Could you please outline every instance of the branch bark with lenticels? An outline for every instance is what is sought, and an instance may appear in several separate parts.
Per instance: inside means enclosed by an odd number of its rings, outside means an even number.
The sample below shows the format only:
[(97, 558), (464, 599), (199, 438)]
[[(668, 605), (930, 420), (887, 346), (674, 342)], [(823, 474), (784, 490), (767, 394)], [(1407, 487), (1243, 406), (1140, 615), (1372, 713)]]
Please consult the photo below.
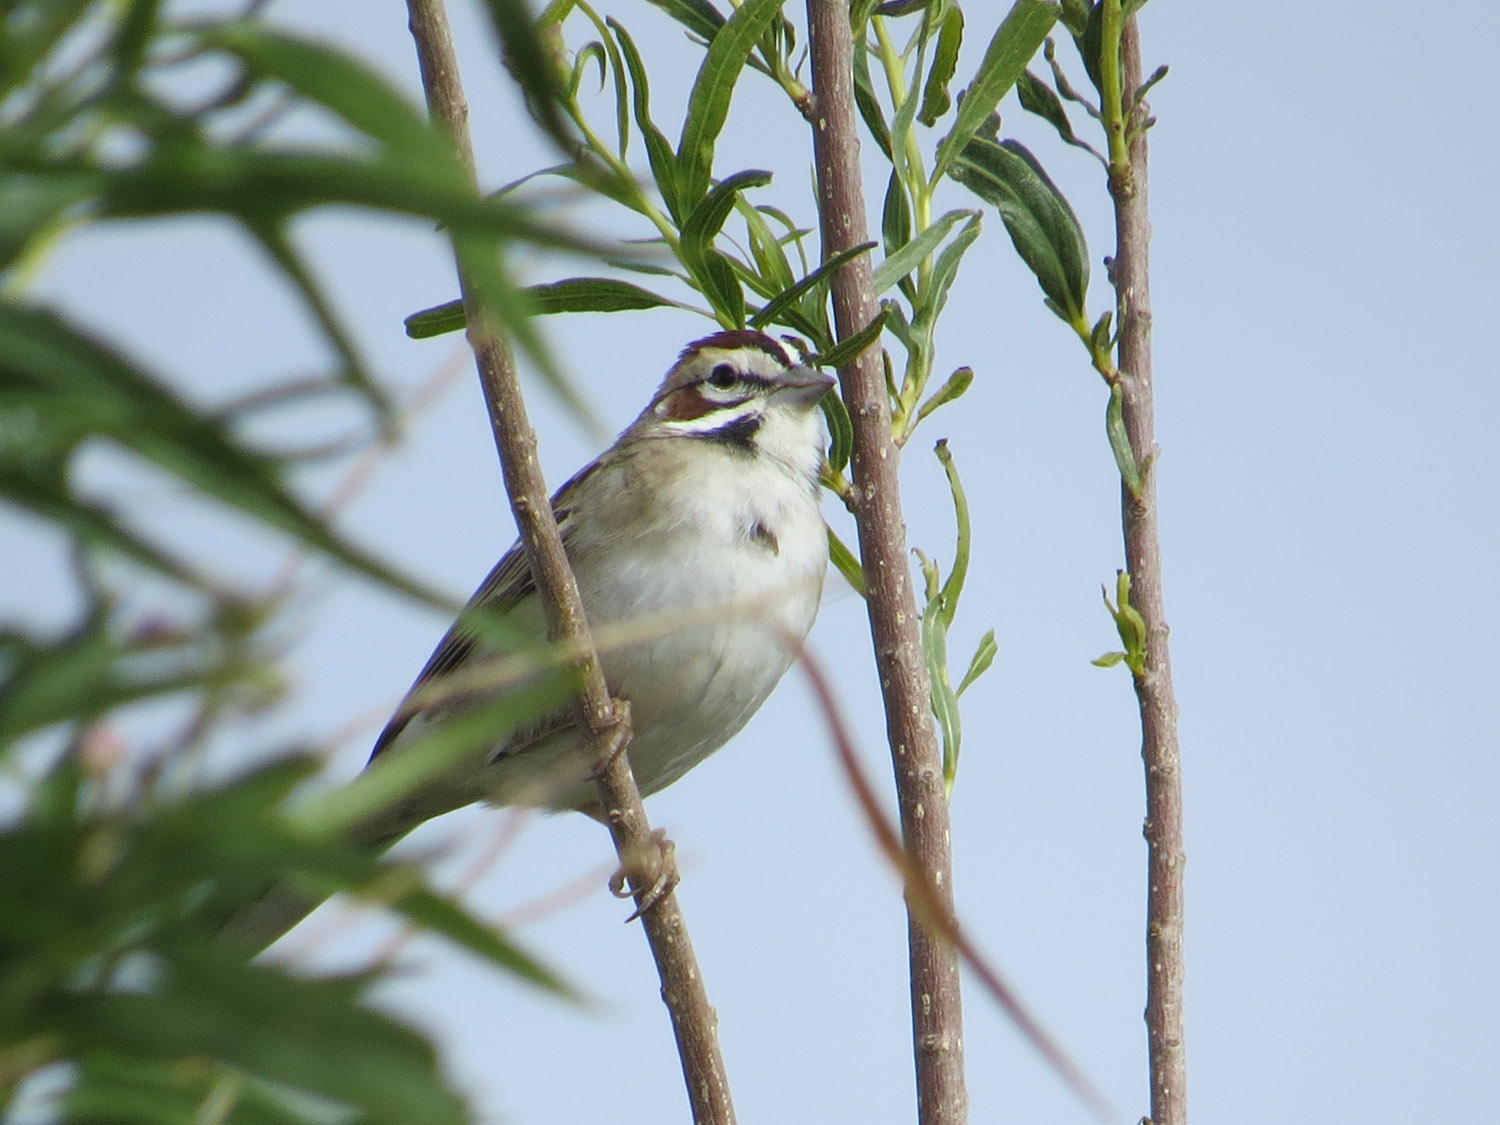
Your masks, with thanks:
[[(930, 682), (921, 647), (920, 620), (909, 560), (898, 478), (899, 448), (892, 435), (890, 411), (879, 349), (873, 345), (840, 369), (842, 396), (853, 421), (852, 497), (867, 593), (866, 600), (885, 708), (904, 845), (914, 864), (938, 892), (947, 915), (953, 915), (952, 865), (948, 806), (940, 748), (930, 709)], [(813, 97), (811, 117), (817, 172), (819, 214), (824, 260), (866, 242), (867, 232), (853, 86), (853, 46), (848, 3), (837, 0), (808, 0)], [(908, 929), (911, 1002), (919, 1120), (924, 1125), (960, 1125), (968, 1116), (958, 950), (937, 931), (928, 927), (908, 902)], [(842, 340), (869, 324), (877, 312), (868, 257), (860, 254), (833, 275), (831, 284), (838, 337)]]
[(1125, 15), (1121, 0), (1105, 0), (1100, 64), (1104, 69), (1104, 120), (1109, 142), (1109, 187), (1115, 210), (1116, 249), (1111, 266), (1119, 319), (1117, 382), (1124, 428), (1138, 469), (1138, 487), (1122, 481), (1122, 524), (1130, 600), (1144, 627), (1144, 658), (1131, 667), (1140, 716), (1146, 785), (1145, 837), (1148, 845), (1147, 960), (1147, 1021), (1152, 1125), (1187, 1125), (1187, 1092), (1183, 1007), (1184, 977), (1185, 858), (1178, 711), (1173, 684), (1164, 604), (1157, 492), (1149, 248), (1151, 231), (1147, 189), (1149, 108), (1137, 92), (1145, 88), (1137, 18)]
[[(682, 913), (670, 888), (656, 898), (657, 879), (670, 859), (670, 846), (653, 835), (623, 748), (629, 737), (628, 707), (609, 697), (574, 577), (565, 553), (536, 454), (536, 436), (530, 426), (511, 351), (477, 300), (456, 244), (459, 277), (468, 330), (490, 416), (506, 486), (524, 550), (547, 614), (549, 639), (579, 653), (580, 688), (577, 702), (589, 733), (591, 757), (602, 765), (596, 779), (599, 802), (636, 902), (660, 978), (663, 999), (670, 1014), (696, 1125), (733, 1125), (735, 1116), (717, 1036), (717, 1017), (710, 1003)], [(408, 0), (410, 23), (430, 115), (450, 137), (472, 174), (473, 156), (467, 125), (468, 110), (459, 77), (453, 42), (442, 0)]]

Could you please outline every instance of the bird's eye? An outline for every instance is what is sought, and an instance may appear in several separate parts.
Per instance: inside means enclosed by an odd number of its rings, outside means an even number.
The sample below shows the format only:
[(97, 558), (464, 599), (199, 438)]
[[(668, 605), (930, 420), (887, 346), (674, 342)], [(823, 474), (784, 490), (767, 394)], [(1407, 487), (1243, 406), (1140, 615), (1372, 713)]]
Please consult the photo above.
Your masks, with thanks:
[(720, 364), (713, 369), (706, 382), (719, 389), (727, 389), (735, 385), (739, 380), (738, 374), (733, 367), (727, 364)]

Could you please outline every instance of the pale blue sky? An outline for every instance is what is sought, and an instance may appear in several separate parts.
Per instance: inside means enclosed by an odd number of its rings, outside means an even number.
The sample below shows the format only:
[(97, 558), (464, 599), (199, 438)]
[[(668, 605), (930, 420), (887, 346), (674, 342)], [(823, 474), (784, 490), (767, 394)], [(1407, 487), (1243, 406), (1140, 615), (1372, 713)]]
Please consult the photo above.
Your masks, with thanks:
[[(1161, 491), (1167, 602), (1181, 709), (1189, 859), (1188, 1046), (1194, 1116), (1218, 1124), (1485, 1120), (1494, 1114), (1500, 830), (1500, 693), (1494, 689), (1500, 382), (1491, 371), (1497, 288), (1495, 6), (1470, 0), (1443, 8), (1343, 3), (1182, 4), (1156, 0), (1142, 17), (1146, 58), (1173, 68), (1156, 92), (1151, 174)], [(975, 389), (918, 434), (905, 466), (912, 542), (950, 561), (951, 516), (930, 442), (948, 436), (976, 510), (974, 570), (954, 635), (955, 663), (994, 625), (1001, 645), (995, 668), (965, 700), (966, 747), (954, 807), (957, 895), (968, 926), (1127, 1121), (1144, 1113), (1142, 781), (1128, 675), (1088, 664), (1116, 642), (1097, 592), (1120, 564), (1117, 483), (1103, 433), (1104, 391), (989, 214), (942, 324), (939, 366), (973, 365)], [(715, 1004), (742, 1121), (895, 1123), (912, 1120), (902, 906), (847, 797), (806, 688), (793, 676), (741, 738), (649, 807), (680, 844), (684, 904)], [(649, 1123), (685, 1119), (680, 1077), (643, 939), (596, 877), (588, 895), (517, 933), (598, 1001), (584, 1012), (536, 995), (437, 946), (416, 945), (386, 1003), (432, 1029), (490, 1119), (528, 1124), (616, 1119)], [(36, 287), (211, 401), (260, 378), (317, 369), (327, 358), (277, 285), (237, 239), (206, 222), (90, 231), (65, 241)], [(461, 597), (514, 538), (476, 386), (467, 370), (345, 513), (351, 535)], [(331, 767), (348, 776), (446, 623), (332, 571), (320, 577), (291, 655), (297, 690), (281, 734), (324, 735), (368, 714)], [(299, 230), (379, 369), (410, 390), (450, 357), (456, 340), (406, 341), (401, 316), (454, 294), (442, 240), (429, 230), (347, 214), (311, 218)], [(632, 418), (682, 343), (710, 327), (685, 313), (653, 312), (552, 321), (549, 337), (612, 430)], [(967, 1044), (975, 1122), (1090, 1120), (982, 994), (969, 992)], [(469, 899), (494, 916), (611, 863), (606, 835), (581, 817), (534, 818)], [(761, 166), (778, 172), (765, 198), (811, 217), (804, 130), (767, 82), (751, 79), (721, 148), (721, 172)], [(494, 187), (542, 162), (466, 5), (455, 3), (483, 179)], [(834, 584), (811, 645), (834, 670), (872, 770), (888, 775), (861, 604)], [(415, 94), (415, 67), (400, 5), (327, 1), (270, 8), (371, 58)], [(264, 581), (284, 552), (246, 537), (143, 477), (132, 494), (167, 534)], [(1095, 264), (1109, 249), (1109, 215), (1098, 168), (1007, 104), (1005, 131), (1030, 142), (1081, 212)], [(611, 7), (669, 69), (653, 94), (659, 122), (673, 121), (695, 57), (664, 17), (644, 4)], [(19, 545), (4, 604), (44, 613), (58, 560), (7, 515), (5, 536)], [(538, 393), (532, 397), (549, 477), (559, 482), (600, 448)], [(503, 814), (470, 811), (414, 840), (477, 854)], [(339, 959), (377, 947), (386, 931), (363, 925), (323, 938), (319, 955)], [(529, 281), (568, 276), (577, 263), (539, 258), (522, 263)], [(974, 3), (967, 14), (976, 41), (1003, 5)], [(335, 474), (309, 476), (309, 495), (327, 495)], [(975, 205), (955, 187), (945, 205)]]

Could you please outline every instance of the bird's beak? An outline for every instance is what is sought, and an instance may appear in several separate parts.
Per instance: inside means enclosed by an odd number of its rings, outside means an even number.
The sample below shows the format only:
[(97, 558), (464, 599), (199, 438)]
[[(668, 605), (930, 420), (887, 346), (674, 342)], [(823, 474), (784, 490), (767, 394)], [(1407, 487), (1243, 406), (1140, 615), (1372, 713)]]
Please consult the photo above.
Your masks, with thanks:
[(780, 390), (797, 401), (811, 405), (816, 403), (836, 384), (836, 378), (832, 374), (804, 366), (798, 365), (788, 368), (783, 374), (780, 381)]

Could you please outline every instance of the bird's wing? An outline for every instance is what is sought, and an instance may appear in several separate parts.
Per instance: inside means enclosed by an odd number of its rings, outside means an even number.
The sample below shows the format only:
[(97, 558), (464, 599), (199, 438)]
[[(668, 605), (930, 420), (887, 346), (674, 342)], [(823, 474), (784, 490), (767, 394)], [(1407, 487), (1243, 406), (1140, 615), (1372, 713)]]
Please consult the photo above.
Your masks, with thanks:
[[(420, 709), (409, 706), (414, 697), (426, 686), (460, 669), (482, 650), (479, 639), (462, 615), (441, 640), (409, 690), (401, 705), (376, 740), (370, 756), (370, 763), (394, 743)], [(468, 602), (466, 609), (480, 609), (493, 614), (504, 614), (536, 594), (536, 585), (521, 545), (518, 541), (505, 553)], [(565, 482), (551, 498), (554, 516), (558, 523), (565, 550), (569, 545), (574, 526), (572, 519), (573, 501), (580, 484), (600, 463), (596, 460)]]

